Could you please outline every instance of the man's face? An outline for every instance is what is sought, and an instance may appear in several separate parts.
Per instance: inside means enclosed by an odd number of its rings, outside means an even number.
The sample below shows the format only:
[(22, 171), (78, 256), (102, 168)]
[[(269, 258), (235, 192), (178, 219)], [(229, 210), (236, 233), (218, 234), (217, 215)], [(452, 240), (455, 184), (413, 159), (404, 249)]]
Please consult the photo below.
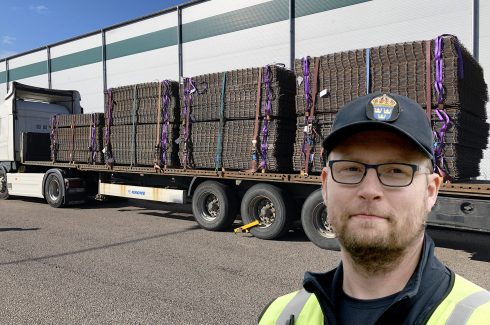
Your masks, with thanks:
[(360, 184), (349, 185), (336, 183), (333, 179), (329, 167), (324, 168), (322, 175), (323, 185), (323, 193), (327, 209), (329, 221), (335, 230), (343, 248), (355, 255), (356, 249), (359, 254), (372, 250), (377, 252), (402, 251), (422, 238), (425, 220), (426, 216), (435, 203), (440, 182), (438, 175), (434, 174), (426, 174), (429, 168), (427, 160), (419, 150), (407, 139), (397, 134), (383, 130), (366, 130), (353, 135), (335, 147), (329, 155), (329, 160), (350, 160), (369, 164), (392, 163), (406, 163), (420, 165), (426, 173), (416, 172), (412, 184), (406, 187), (388, 187), (381, 184), (374, 169), (368, 169), (365, 177)]

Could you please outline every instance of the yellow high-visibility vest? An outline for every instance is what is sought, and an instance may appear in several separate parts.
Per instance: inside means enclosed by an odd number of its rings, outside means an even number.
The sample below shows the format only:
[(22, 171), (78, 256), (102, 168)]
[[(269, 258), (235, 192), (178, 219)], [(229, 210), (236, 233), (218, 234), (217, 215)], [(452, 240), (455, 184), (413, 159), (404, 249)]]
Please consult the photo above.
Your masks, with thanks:
[[(441, 302), (434, 311), (426, 323), (429, 325), (441, 324), (454, 325), (467, 324), (471, 325), (476, 324), (490, 324), (490, 293), (482, 288), (458, 275), (455, 275), (455, 279), (453, 287), (449, 293)], [(324, 319), (323, 312), (315, 295), (303, 289), (277, 298), (267, 309), (260, 320), (259, 325), (283, 325), (287, 324), (302, 325), (324, 325)]]

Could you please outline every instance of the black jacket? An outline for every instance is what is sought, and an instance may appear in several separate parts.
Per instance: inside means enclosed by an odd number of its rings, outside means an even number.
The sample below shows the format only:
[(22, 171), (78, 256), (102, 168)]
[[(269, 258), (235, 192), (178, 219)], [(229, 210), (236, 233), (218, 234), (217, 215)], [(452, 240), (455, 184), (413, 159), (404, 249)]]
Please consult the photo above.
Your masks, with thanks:
[[(441, 263), (434, 255), (434, 244), (431, 238), (426, 233), (422, 253), (418, 266), (405, 287), (396, 297), (391, 305), (376, 322), (378, 324), (422, 324), (426, 322), (440, 302), (447, 296), (454, 282), (454, 273)], [(325, 324), (338, 324), (336, 317), (336, 304), (339, 300), (339, 295), (342, 289), (343, 273), (342, 262), (337, 268), (326, 273), (316, 273), (306, 272), (304, 279), (304, 288), (308, 291), (316, 295), (324, 313)]]

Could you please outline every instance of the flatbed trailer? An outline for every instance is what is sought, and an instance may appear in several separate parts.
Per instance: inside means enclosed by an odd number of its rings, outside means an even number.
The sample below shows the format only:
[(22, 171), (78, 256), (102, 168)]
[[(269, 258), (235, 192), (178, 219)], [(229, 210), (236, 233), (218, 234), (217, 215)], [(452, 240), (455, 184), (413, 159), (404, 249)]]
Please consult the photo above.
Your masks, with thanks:
[[(213, 231), (227, 229), (236, 218), (238, 211), (237, 206), (241, 205), (240, 212), (251, 211), (256, 211), (253, 215), (242, 219), (244, 223), (258, 219), (261, 223), (252, 229), (252, 233), (260, 238), (267, 239), (276, 238), (285, 233), (295, 222), (300, 220), (304, 230), (312, 242), (318, 246), (327, 249), (338, 249), (338, 244), (328, 222), (325, 209), (319, 190), (321, 186), (321, 177), (316, 175), (305, 176), (300, 174), (248, 172), (220, 170), (178, 169), (174, 168), (160, 169), (151, 167), (133, 166), (113, 166), (76, 163), (65, 163), (46, 161), (21, 161), (24, 170), (37, 169), (43, 172), (43, 196), (53, 206), (58, 207), (75, 203), (83, 203), (87, 195), (98, 197), (120, 197), (182, 204), (192, 202), (194, 216), (201, 227)], [(429, 215), (427, 223), (429, 226), (448, 229), (456, 229), (490, 233), (490, 183), (444, 183), (441, 187), (437, 203)], [(67, 187), (62, 190), (56, 186), (51, 186), (49, 176), (53, 173), (67, 176), (62, 180)], [(251, 188), (254, 194), (257, 188), (264, 188), (271, 193), (259, 192), (258, 196), (242, 201)], [(199, 199), (202, 195), (219, 199), (217, 204), (206, 205), (206, 199)], [(86, 187), (68, 193), (72, 182)], [(216, 212), (222, 209), (226, 210), (229, 215), (220, 217)], [(282, 229), (268, 229), (280, 220)], [(225, 190), (220, 198), (215, 191), (220, 188)], [(276, 211), (275, 205), (282, 205), (288, 208)], [(263, 205), (256, 205), (261, 199)], [(208, 189), (201, 193), (203, 187)], [(88, 182), (93, 187), (89, 189)], [(91, 182), (86, 181), (91, 178)]]

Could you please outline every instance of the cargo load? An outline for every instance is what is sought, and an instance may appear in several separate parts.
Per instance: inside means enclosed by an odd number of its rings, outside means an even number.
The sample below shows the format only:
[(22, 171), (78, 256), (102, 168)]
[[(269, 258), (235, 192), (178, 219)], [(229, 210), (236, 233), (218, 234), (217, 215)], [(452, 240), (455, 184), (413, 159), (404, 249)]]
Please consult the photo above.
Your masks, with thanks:
[(319, 173), (324, 161), (321, 152), (321, 141), (330, 131), (331, 124), (337, 111), (348, 102), (367, 93), (375, 92), (396, 93), (406, 96), (416, 101), (426, 110), (434, 129), (437, 165), (453, 180), (471, 179), (480, 175), (479, 163), (483, 156), (483, 150), (487, 147), (489, 128), (485, 106), (488, 99), (487, 86), (484, 81), (482, 68), (454, 36), (440, 36), (434, 40), (399, 43), (370, 48), (330, 54), (314, 58), (307, 57), (295, 60), (295, 70), (297, 77), (296, 115), (298, 127), (294, 152), (294, 171)]
[(53, 162), (89, 163), (89, 164), (98, 163), (104, 163), (103, 151), (103, 137), (104, 113), (93, 113), (91, 114), (57, 115), (52, 116), (50, 137), (51, 145), (51, 158)]
[(264, 67), (236, 70), (226, 72), (209, 74), (186, 78), (180, 88), (182, 126), (180, 132), (180, 158), (183, 168), (242, 170), (254, 172), (259, 169), (263, 171), (286, 172), (292, 171), (292, 153), (295, 127), (294, 115), (295, 78), (293, 72), (276, 65), (269, 65)]
[(174, 141), (178, 138), (179, 120), (178, 82), (166, 80), (165, 81), (137, 84), (109, 89), (105, 94), (105, 117), (104, 144), (106, 163), (110, 165), (153, 166), (159, 168), (179, 166), (177, 146)]

